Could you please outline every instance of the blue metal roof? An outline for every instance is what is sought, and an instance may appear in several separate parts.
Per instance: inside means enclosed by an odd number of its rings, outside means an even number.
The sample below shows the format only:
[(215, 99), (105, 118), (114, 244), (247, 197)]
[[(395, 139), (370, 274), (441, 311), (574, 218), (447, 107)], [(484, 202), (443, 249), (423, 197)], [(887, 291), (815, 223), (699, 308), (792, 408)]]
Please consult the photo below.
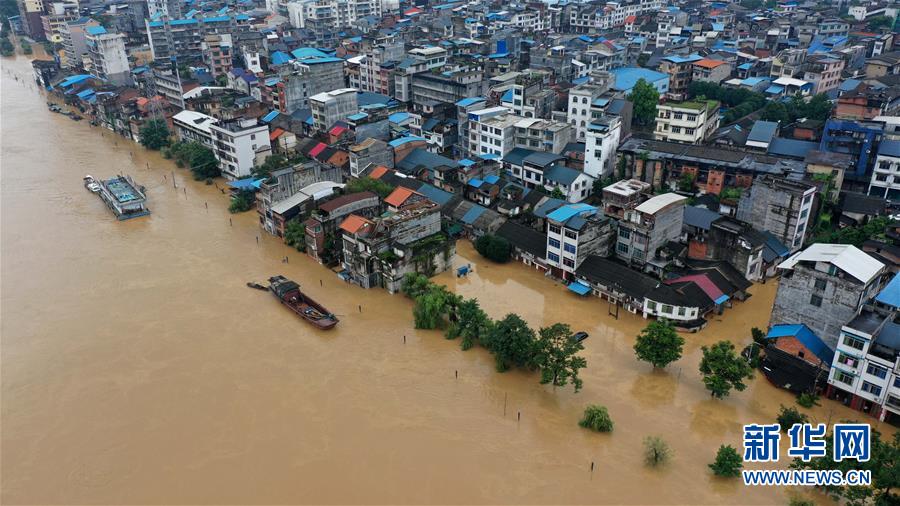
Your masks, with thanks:
[(389, 142), (389, 145), (393, 147), (397, 147), (410, 142), (419, 141), (425, 141), (425, 139), (420, 137), (412, 136), (400, 137), (402, 138), (395, 139)]
[(489, 175), (485, 177), (484, 176), (484, 181), (489, 184), (496, 184), (500, 179), (500, 177), (496, 175)]
[(459, 165), (460, 165), (464, 167), (469, 167), (477, 163), (467, 158), (465, 158), (458, 161)]
[(82, 99), (86, 99), (91, 96), (95, 94), (94, 90), (92, 88), (88, 88), (76, 94), (77, 97)]
[(591, 291), (590, 287), (576, 281), (569, 284), (568, 287), (569, 290), (577, 294), (582, 296), (587, 295)]
[(107, 30), (102, 26), (90, 26), (85, 30), (88, 34), (93, 35), (99, 35), (107, 33)]
[(882, 291), (875, 297), (876, 301), (894, 307), (900, 307), (900, 273), (897, 273)]
[(765, 121), (759, 120), (754, 123), (748, 136), (747, 141), (763, 142), (770, 143), (776, 134), (778, 127), (778, 122)]
[(364, 119), (368, 118), (369, 114), (362, 112), (351, 115), (346, 118), (351, 121), (360, 121)]
[(301, 60), (305, 59), (314, 58), (322, 58), (329, 57), (329, 55), (315, 48), (307, 47), (300, 48), (294, 49), (291, 53), (294, 57)]
[(781, 337), (794, 337), (821, 360), (827, 364), (831, 364), (834, 356), (834, 351), (804, 324), (779, 324), (772, 327), (766, 337), (768, 339), (775, 339)]
[(578, 204), (573, 204), (565, 205), (548, 214), (546, 218), (559, 222), (565, 222), (572, 217), (583, 212), (596, 213), (598, 208), (587, 204)]
[(456, 104), (458, 106), (467, 107), (475, 103), (484, 101), (485, 99), (481, 97), (470, 97), (459, 100)]
[(260, 185), (265, 179), (256, 179), (251, 177), (243, 179), (234, 181), (228, 183), (229, 187), (239, 190), (243, 191), (255, 189), (258, 189)]
[(290, 61), (294, 58), (282, 51), (276, 51), (271, 54), (270, 58), (273, 64), (277, 65), (281, 65)]
[(59, 87), (68, 87), (72, 85), (77, 84), (84, 81), (92, 78), (96, 78), (95, 76), (88, 74), (82, 74), (70, 76), (65, 79), (58, 84)]
[(481, 158), (484, 160), (496, 160), (500, 159), (500, 156), (496, 154), (492, 153), (485, 153), (487, 154), (483, 154), (479, 155), (479, 158)]
[(502, 96), (501, 101), (506, 102), (512, 102), (513, 100), (513, 90), (509, 88)]
[(262, 119), (262, 122), (267, 123), (271, 122), (273, 120), (280, 114), (279, 111), (273, 110), (265, 115)]
[(388, 116), (389, 121), (395, 123), (399, 123), (407, 120), (410, 116), (408, 112), (397, 112)]
[(471, 224), (488, 209), (479, 205), (475, 205), (464, 214), (461, 220), (462, 222), (467, 224)]
[(618, 91), (630, 91), (638, 81), (642, 78), (659, 88), (658, 82), (664, 81), (668, 83), (669, 78), (668, 74), (662, 73), (647, 69), (636, 67), (626, 67), (609, 70), (615, 77), (614, 89)]
[(453, 194), (450, 193), (428, 184), (423, 184), (417, 191), (433, 202), (441, 206), (445, 205), (453, 198)]
[(473, 179), (469, 180), (468, 185), (477, 188), (481, 187), (484, 183), (484, 181), (478, 178), (471, 178)]
[(784, 91), (784, 87), (780, 85), (770, 85), (765, 91), (765, 93), (773, 94), (777, 94), (782, 92)]

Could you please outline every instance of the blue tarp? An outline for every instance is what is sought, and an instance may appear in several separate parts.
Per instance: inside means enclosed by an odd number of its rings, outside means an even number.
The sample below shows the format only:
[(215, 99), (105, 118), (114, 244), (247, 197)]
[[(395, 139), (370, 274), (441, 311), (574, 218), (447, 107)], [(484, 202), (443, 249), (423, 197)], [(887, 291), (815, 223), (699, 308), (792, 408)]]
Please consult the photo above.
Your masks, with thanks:
[(729, 296), (724, 294), (718, 298), (713, 302), (717, 305), (723, 304), (729, 300)]
[(896, 274), (888, 284), (876, 297), (876, 301), (894, 307), (900, 307), (900, 274)]
[(243, 191), (250, 190), (258, 189), (264, 180), (265, 179), (256, 179), (252, 178), (247, 178), (230, 182), (228, 184), (231, 188)]
[(589, 294), (591, 290), (590, 287), (576, 281), (569, 284), (568, 289), (573, 292), (583, 296)]

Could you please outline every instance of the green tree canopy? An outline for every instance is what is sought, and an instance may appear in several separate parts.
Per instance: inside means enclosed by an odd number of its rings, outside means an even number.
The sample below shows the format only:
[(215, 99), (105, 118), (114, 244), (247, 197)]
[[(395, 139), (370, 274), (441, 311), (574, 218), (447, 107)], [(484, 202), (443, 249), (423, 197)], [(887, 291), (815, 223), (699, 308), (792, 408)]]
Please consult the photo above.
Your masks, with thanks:
[(355, 193), (365, 191), (370, 191), (378, 195), (382, 198), (387, 197), (394, 189), (394, 187), (386, 182), (368, 177), (364, 177), (351, 180), (347, 183), (344, 189), (345, 193)]
[(635, 84), (627, 98), (633, 103), (633, 115), (634, 121), (641, 125), (650, 125), (655, 122), (657, 105), (659, 101), (659, 92), (652, 84), (641, 78)]
[(447, 332), (447, 337), (451, 339), (458, 337), (462, 337), (461, 347), (465, 350), (471, 348), (476, 343), (482, 341), (489, 333), (492, 326), (490, 318), (487, 315), (481, 308), (477, 300), (477, 298), (463, 300), (459, 303), (454, 314), (455, 320)]
[(476, 250), (479, 254), (488, 259), (500, 263), (505, 263), (510, 259), (511, 249), (511, 245), (505, 238), (489, 234), (485, 234), (476, 239), (474, 246)]
[(139, 130), (139, 138), (141, 145), (148, 149), (154, 150), (158, 150), (170, 144), (170, 133), (165, 120), (161, 118), (154, 118), (146, 122)]
[(541, 373), (541, 384), (551, 383), (555, 386), (565, 386), (570, 380), (573, 384), (576, 392), (580, 390), (583, 383), (578, 374), (580, 369), (587, 367), (586, 359), (576, 354), (583, 349), (583, 345), (572, 338), (572, 332), (567, 324), (557, 323), (548, 327), (544, 327), (540, 329), (535, 352), (535, 363)]
[(709, 347), (705, 346), (701, 347), (703, 355), (699, 368), (702, 375), (704, 384), (714, 398), (722, 398), (728, 395), (732, 388), (738, 391), (742, 391), (746, 389), (745, 379), (752, 378), (752, 369), (748, 362), (735, 353), (734, 345), (728, 341), (720, 341)]
[(599, 432), (611, 432), (613, 429), (613, 423), (606, 407), (598, 405), (589, 405), (585, 410), (582, 419), (578, 422), (581, 427), (590, 429)]
[(779, 424), (782, 432), (786, 432), (795, 424), (801, 424), (809, 422), (808, 416), (802, 413), (794, 407), (787, 407), (781, 404), (779, 413), (777, 417), (777, 421)]
[(432, 284), (428, 277), (423, 274), (416, 272), (410, 272), (405, 275), (401, 282), (401, 292), (411, 299), (415, 299), (426, 292)]
[(685, 340), (677, 332), (668, 320), (661, 319), (649, 323), (637, 337), (634, 347), (635, 352), (639, 360), (651, 363), (656, 368), (663, 368), (681, 357)]
[(292, 219), (287, 222), (285, 226), (284, 239), (286, 244), (302, 252), (306, 251), (305, 231), (306, 229), (304, 222), (298, 219)]
[(729, 445), (721, 445), (718, 450), (716, 457), (713, 463), (709, 464), (710, 468), (716, 476), (725, 477), (735, 477), (740, 476), (743, 465), (743, 459), (740, 453), (733, 447)]
[(503, 372), (513, 367), (526, 368), (533, 368), (537, 343), (535, 333), (522, 318), (514, 313), (510, 313), (492, 325), (486, 341), (485, 345), (494, 355), (497, 372)]
[(173, 158), (179, 166), (189, 168), (192, 172), (195, 179), (200, 180), (216, 177), (220, 174), (218, 165), (218, 161), (212, 151), (205, 146), (197, 142), (178, 142), (170, 146), (167, 153)]
[(672, 451), (668, 444), (661, 438), (657, 436), (648, 436), (643, 440), (644, 452), (644, 459), (646, 464), (654, 467), (662, 464), (668, 461), (671, 457)]

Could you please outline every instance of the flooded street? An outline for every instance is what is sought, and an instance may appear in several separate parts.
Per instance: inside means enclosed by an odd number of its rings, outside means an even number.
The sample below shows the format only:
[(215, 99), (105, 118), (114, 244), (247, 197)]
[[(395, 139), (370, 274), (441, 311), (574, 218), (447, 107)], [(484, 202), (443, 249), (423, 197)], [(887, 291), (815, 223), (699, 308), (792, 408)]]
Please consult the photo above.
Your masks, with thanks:
[[(634, 359), (633, 338), (647, 322), (622, 310), (617, 321), (598, 298), (583, 299), (521, 264), (493, 265), (481, 260), (468, 243), (460, 242), (457, 264), (473, 263), (476, 273), (462, 280), (447, 272), (435, 280), (479, 301), (494, 319), (515, 311), (534, 326), (561, 321), (591, 333), (584, 350), (588, 363), (581, 393), (539, 385), (537, 374), (494, 372), (492, 357), (479, 348), (463, 352), (439, 333), (412, 329), (411, 303), (402, 296), (345, 285), (331, 272), (261, 231), (255, 213), (228, 215), (226, 197), (214, 187), (191, 181), (187, 171), (115, 135), (48, 111), (31, 78), (27, 59), (2, 60), (2, 330), (2, 502), (6, 504), (395, 503), (476, 503), (787, 504), (786, 489), (752, 488), (714, 478), (707, 467), (720, 443), (740, 448), (742, 423), (774, 421), (779, 404), (793, 405), (793, 397), (757, 375), (747, 390), (720, 401), (710, 399), (697, 373), (701, 346), (725, 338), (748, 344), (751, 326), (766, 327), (776, 284), (754, 286), (752, 299), (737, 305), (699, 334), (686, 334), (685, 356), (661, 374)], [(270, 296), (243, 286), (279, 273), (303, 283), (312, 296), (343, 317), (332, 332), (315, 332)], [(101, 201), (83, 188), (81, 178), (88, 173), (100, 178), (128, 173), (146, 187), (152, 216), (118, 223)], [(641, 440), (658, 434), (673, 446), (674, 460), (659, 470), (642, 465)], [(614, 433), (597, 435), (576, 426), (588, 403), (606, 404), (615, 423)], [(828, 400), (810, 412), (815, 422), (864, 417)]]

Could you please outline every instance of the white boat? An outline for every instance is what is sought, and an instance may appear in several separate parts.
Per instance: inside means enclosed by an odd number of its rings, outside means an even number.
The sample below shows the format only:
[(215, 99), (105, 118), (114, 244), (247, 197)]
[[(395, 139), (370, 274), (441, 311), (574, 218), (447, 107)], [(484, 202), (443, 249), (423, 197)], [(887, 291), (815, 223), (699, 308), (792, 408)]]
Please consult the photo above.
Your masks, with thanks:
[(85, 186), (90, 190), (90, 191), (94, 193), (98, 193), (101, 189), (100, 185), (92, 182)]

